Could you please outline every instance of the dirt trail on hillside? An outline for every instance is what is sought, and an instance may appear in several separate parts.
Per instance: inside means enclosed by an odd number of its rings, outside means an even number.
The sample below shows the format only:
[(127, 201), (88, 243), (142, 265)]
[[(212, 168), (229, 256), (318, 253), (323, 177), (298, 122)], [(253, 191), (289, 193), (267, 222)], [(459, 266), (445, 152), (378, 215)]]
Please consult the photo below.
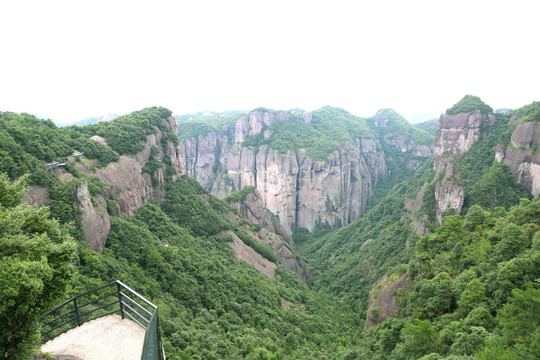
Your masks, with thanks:
[(123, 319), (117, 315), (111, 315), (90, 321), (65, 333), (60, 335), (44, 344), (42, 347), (42, 353), (49, 353), (59, 359), (62, 357), (77, 360), (131, 360), (140, 359), (144, 340), (145, 330), (134, 322), (127, 319)]

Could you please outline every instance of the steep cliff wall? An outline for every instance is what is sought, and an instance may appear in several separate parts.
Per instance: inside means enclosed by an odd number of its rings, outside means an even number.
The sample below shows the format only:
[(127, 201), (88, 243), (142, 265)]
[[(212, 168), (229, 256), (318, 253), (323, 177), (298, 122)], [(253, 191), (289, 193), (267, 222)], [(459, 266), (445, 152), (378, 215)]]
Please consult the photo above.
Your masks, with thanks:
[(362, 214), (365, 209), (374, 187), (380, 178), (388, 175), (385, 159), (378, 142), (372, 137), (356, 138), (341, 145), (341, 149), (330, 154), (325, 161), (315, 161), (308, 157), (304, 148), (281, 153), (270, 144), (257, 145), (252, 139), (268, 139), (274, 134), (271, 125), (277, 122), (289, 122), (294, 115), (304, 124), (311, 124), (313, 118), (310, 112), (294, 113), (281, 112), (276, 114), (256, 111), (237, 120), (234, 134), (213, 132), (182, 140), (185, 168), (186, 174), (194, 178), (218, 197), (224, 197), (232, 191), (248, 186), (255, 186), (261, 195), (265, 207), (277, 215), (289, 233), (299, 226), (312, 230), (318, 221), (331, 225), (348, 224)]
[[(105, 185), (105, 197), (114, 199), (118, 205), (118, 214), (133, 216), (140, 207), (150, 200), (163, 198), (163, 193), (160, 187), (164, 182), (166, 169), (162, 167), (158, 169), (152, 174), (144, 173), (143, 168), (150, 159), (153, 148), (158, 150), (154, 160), (162, 161), (165, 157), (169, 157), (174, 174), (172, 176), (173, 180), (182, 174), (182, 163), (181, 148), (170, 141), (162, 143), (163, 132), (156, 128), (154, 134), (147, 135), (144, 149), (136, 154), (132, 155), (122, 155), (117, 162), (113, 162), (100, 169), (94, 168), (94, 162), (83, 161), (76, 163), (77, 169), (100, 179)], [(173, 130), (176, 130), (176, 125), (173, 121), (168, 123), (174, 125)], [(105, 139), (94, 137), (97, 142)], [(152, 178), (156, 179), (152, 184)]]
[[(456, 160), (464, 156), (476, 142), (484, 137), (483, 127), (495, 124), (495, 118), (492, 113), (485, 114), (478, 110), (442, 115), (439, 122), (440, 128), (436, 135), (433, 147), (433, 160), (435, 173), (430, 182), (424, 184), (414, 202), (408, 206), (415, 211), (420, 210), (416, 217), (416, 228), (419, 233), (426, 234), (429, 228), (441, 224), (443, 215), (451, 213), (461, 213), (465, 197), (465, 191)], [(421, 200), (424, 206), (419, 206)]]
[(434, 148), (434, 152), (435, 168), (438, 160), (443, 158), (443, 154), (448, 151), (456, 159), (464, 155), (472, 146), (482, 136), (481, 129), (482, 124), (486, 121), (493, 125), (495, 121), (495, 117), (491, 114), (485, 115), (479, 110), (472, 112), (466, 112), (455, 115), (446, 114), (442, 115), (439, 122), (440, 126), (435, 139)]
[(510, 128), (514, 128), (508, 146), (500, 145), (497, 149), (496, 156), (496, 160), (500, 162), (503, 161), (511, 170), (517, 182), (522, 183), (527, 189), (531, 193), (536, 197), (540, 192), (540, 153), (537, 151), (540, 146), (540, 102), (536, 102), (523, 108), (524, 110), (528, 110), (528, 115), (522, 116), (519, 109), (509, 124)]
[(73, 189), (75, 193), (80, 213), (79, 219), (84, 235), (85, 241), (95, 250), (101, 252), (105, 245), (111, 226), (109, 215), (107, 211), (107, 206), (103, 196), (99, 195), (93, 198), (90, 195), (86, 181), (75, 183)]
[[(155, 133), (147, 135), (143, 150), (133, 155), (121, 155), (118, 161), (110, 163), (103, 168), (96, 168), (96, 160), (82, 157), (77, 160), (70, 158), (77, 170), (87, 175), (94, 176), (103, 182), (105, 190), (102, 195), (91, 196), (86, 181), (76, 180), (73, 175), (60, 168), (54, 170), (63, 182), (73, 184), (72, 189), (76, 201), (74, 205), (79, 211), (78, 220), (84, 233), (85, 240), (98, 252), (104, 248), (110, 228), (109, 215), (106, 200), (113, 200), (117, 204), (113, 215), (122, 215), (133, 216), (139, 208), (150, 200), (157, 199), (163, 199), (164, 194), (161, 188), (168, 174), (173, 181), (183, 173), (183, 159), (180, 145), (176, 145), (171, 141), (162, 141), (164, 133), (155, 127)], [(46, 196), (47, 192), (35, 186), (26, 201), (31, 203), (46, 204), (47, 200)], [(157, 169), (151, 174), (144, 170), (145, 166), (151, 160), (170, 164), (167, 168), (163, 166)], [(177, 125), (173, 117), (164, 120), (175, 134), (177, 130)], [(106, 145), (106, 140), (102, 137), (95, 135), (91, 139)]]

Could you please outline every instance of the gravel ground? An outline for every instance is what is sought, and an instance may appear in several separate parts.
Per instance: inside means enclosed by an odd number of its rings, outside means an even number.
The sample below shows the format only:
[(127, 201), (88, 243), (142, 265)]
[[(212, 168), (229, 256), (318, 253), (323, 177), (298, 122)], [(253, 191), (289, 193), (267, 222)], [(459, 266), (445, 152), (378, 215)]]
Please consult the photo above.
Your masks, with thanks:
[(124, 319), (117, 315), (111, 315), (90, 321), (65, 333), (60, 335), (44, 344), (41, 351), (44, 353), (50, 353), (54, 359), (93, 360), (138, 360), (141, 356), (145, 332), (143, 328), (130, 320)]

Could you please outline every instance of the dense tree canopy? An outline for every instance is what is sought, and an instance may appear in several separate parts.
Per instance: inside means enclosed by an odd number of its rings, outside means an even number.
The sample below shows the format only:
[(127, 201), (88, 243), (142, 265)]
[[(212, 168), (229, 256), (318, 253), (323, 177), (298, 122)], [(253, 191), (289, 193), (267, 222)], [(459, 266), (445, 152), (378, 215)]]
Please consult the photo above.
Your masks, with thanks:
[(74, 244), (67, 232), (56, 220), (50, 219), (48, 207), (38, 208), (20, 203), (25, 193), (23, 184), (25, 177), (11, 184), (5, 174), (0, 174), (0, 351), (2, 358), (27, 360), (40, 343), (39, 321), (44, 312), (50, 308), (63, 297), (66, 287), (70, 283), (73, 270), (70, 262), (74, 254)]

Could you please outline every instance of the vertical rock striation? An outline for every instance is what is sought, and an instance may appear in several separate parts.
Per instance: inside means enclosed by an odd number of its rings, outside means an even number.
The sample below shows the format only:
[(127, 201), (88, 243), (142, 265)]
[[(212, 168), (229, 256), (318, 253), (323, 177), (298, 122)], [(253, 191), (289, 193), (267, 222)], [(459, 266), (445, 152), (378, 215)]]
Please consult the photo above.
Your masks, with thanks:
[[(189, 139), (182, 140), (185, 168), (186, 174), (196, 179), (213, 194), (222, 198), (234, 191), (247, 186), (255, 186), (259, 192), (265, 207), (277, 215), (289, 233), (299, 226), (313, 231), (317, 222), (327, 223), (331, 226), (347, 224), (359, 217), (365, 210), (374, 187), (380, 178), (388, 175), (384, 154), (379, 148), (378, 141), (371, 138), (360, 138), (342, 145), (342, 149), (331, 154), (326, 161), (314, 161), (307, 157), (303, 149), (283, 154), (267, 145), (252, 147), (244, 144), (248, 139), (261, 136), (266, 139), (272, 135), (271, 130), (264, 129), (278, 121), (290, 121), (292, 115), (284, 111), (275, 115), (265, 112), (254, 111), (247, 116), (241, 117), (236, 123), (234, 134), (220, 134), (213, 132)], [(294, 113), (306, 124), (311, 124), (312, 118), (311, 112)]]
[(87, 181), (82, 181), (75, 184), (73, 188), (78, 204), (80, 214), (78, 219), (84, 234), (85, 241), (95, 250), (101, 252), (105, 246), (106, 240), (111, 228), (110, 218), (107, 212), (107, 207), (104, 199), (101, 195), (96, 196), (93, 200), (88, 190)]
[(493, 114), (483, 115), (479, 109), (473, 112), (465, 112), (454, 115), (445, 114), (440, 117), (440, 127), (435, 139), (434, 146), (434, 167), (436, 171), (434, 179), (435, 187), (436, 215), (438, 224), (441, 224), (443, 216), (451, 210), (458, 214), (461, 212), (465, 194), (460, 175), (456, 165), (456, 160), (464, 155), (473, 145), (477, 141), (483, 136), (481, 128), (483, 123), (488, 122), (493, 125), (495, 121)]
[(535, 121), (526, 122), (520, 124), (520, 119), (514, 119), (509, 126), (516, 126), (511, 136), (510, 142), (507, 147), (499, 146), (496, 153), (496, 161), (502, 162), (509, 167), (517, 182), (522, 183), (532, 195), (537, 196), (540, 194), (540, 153), (537, 151), (540, 146), (540, 125)]

